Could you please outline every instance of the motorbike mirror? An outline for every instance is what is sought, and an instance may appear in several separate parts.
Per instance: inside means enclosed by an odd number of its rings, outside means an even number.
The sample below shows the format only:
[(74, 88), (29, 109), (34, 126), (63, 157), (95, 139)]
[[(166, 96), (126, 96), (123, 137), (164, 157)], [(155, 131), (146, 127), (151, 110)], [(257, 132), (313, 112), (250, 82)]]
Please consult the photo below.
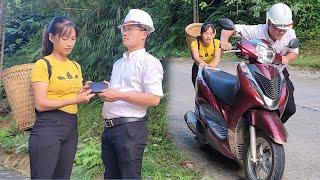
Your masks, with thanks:
[(294, 49), (299, 47), (300, 46), (300, 42), (299, 39), (295, 38), (295, 39), (290, 40), (288, 44), (288, 47)]
[(227, 30), (233, 30), (235, 29), (233, 21), (227, 18), (223, 18), (218, 20), (218, 24), (222, 29)]

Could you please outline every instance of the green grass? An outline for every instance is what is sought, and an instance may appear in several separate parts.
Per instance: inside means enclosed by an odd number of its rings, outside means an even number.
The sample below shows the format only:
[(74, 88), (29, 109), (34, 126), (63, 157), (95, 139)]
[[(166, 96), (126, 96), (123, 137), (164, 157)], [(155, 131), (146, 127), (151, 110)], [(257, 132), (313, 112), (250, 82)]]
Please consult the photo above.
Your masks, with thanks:
[(298, 66), (298, 67), (310, 69), (315, 70), (319, 70), (320, 68), (320, 55), (300, 55), (300, 57), (293, 62), (292, 65), (294, 66)]
[(142, 174), (144, 178), (161, 179), (193, 179), (199, 176), (199, 173), (190, 169), (181, 166), (182, 162), (187, 160), (185, 156), (181, 152), (174, 144), (170, 138), (168, 134), (167, 125), (167, 113), (166, 109), (167, 103), (167, 97), (162, 99), (162, 103), (156, 108), (152, 108), (148, 111), (149, 115), (149, 122), (148, 126), (149, 130), (149, 140), (148, 145), (145, 151), (145, 155), (143, 161)]

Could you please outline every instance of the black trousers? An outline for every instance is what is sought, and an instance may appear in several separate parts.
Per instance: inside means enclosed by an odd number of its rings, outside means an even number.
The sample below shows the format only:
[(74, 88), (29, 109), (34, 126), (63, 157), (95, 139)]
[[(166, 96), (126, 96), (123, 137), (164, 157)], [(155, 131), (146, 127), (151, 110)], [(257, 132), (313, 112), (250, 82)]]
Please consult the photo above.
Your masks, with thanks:
[(195, 83), (198, 71), (198, 69), (199, 69), (197, 64), (195, 62), (192, 67), (192, 82), (194, 87), (195, 87)]
[(102, 158), (105, 168), (104, 179), (141, 179), (141, 171), (142, 159), (147, 140), (147, 121), (137, 121), (135, 122), (126, 123), (109, 128), (105, 127), (104, 131), (102, 135)]
[(31, 130), (29, 140), (29, 153), (30, 161), (31, 179), (70, 179), (72, 168), (78, 141), (77, 122), (77, 116), (74, 114), (70, 114), (62, 111), (56, 110), (38, 113), (37, 114), (37, 119), (34, 126)]
[(287, 83), (289, 94), (287, 104), (283, 114), (281, 118), (281, 120), (284, 124), (296, 111), (296, 107), (293, 93), (295, 89), (292, 82), (289, 77), (289, 74), (286, 68), (283, 70), (284, 76), (285, 78)]

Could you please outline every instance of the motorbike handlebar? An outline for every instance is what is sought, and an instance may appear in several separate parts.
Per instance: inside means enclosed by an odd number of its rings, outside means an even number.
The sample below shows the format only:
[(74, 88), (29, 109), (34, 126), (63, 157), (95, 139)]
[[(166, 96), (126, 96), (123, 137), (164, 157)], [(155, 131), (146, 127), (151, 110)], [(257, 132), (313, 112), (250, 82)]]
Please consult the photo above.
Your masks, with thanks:
[(234, 53), (241, 52), (241, 50), (239, 49), (230, 49), (232, 50), (223, 51), (223, 53)]
[(234, 53), (241, 52), (241, 50), (235, 45), (233, 45), (230, 50), (223, 51), (223, 53)]

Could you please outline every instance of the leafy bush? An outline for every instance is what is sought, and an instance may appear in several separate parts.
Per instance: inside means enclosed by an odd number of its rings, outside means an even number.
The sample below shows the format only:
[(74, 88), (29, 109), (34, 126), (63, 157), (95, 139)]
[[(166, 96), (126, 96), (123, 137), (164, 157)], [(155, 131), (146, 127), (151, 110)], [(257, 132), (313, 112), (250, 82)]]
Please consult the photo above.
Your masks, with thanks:
[(102, 174), (104, 170), (103, 165), (101, 158), (100, 138), (89, 138), (84, 140), (83, 140), (77, 151), (74, 163), (73, 174), (73, 178), (78, 179), (86, 179), (95, 177), (98, 174)]
[(1, 149), (8, 153), (27, 153), (28, 151), (28, 137), (29, 133), (27, 132), (17, 132), (16, 126), (12, 124), (9, 128), (5, 129), (0, 129), (0, 149)]

